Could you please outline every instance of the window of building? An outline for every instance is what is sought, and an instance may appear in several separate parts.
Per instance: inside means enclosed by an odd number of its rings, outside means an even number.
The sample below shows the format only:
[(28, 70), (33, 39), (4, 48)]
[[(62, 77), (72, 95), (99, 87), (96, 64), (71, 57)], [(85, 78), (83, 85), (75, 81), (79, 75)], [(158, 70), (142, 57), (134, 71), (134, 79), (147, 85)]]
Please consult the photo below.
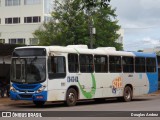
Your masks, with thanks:
[(108, 72), (108, 61), (107, 56), (97, 55), (94, 56), (95, 72), (103, 73)]
[(24, 0), (24, 5), (28, 5), (39, 4), (41, 3), (41, 0)]
[(109, 59), (109, 71), (115, 73), (117, 72), (121, 72), (122, 71), (121, 64), (121, 56), (110, 56)]
[(135, 72), (136, 72), (140, 73), (145, 72), (145, 58), (143, 57), (136, 57), (135, 60)]
[(74, 73), (78, 73), (79, 71), (78, 57), (78, 55), (76, 54), (68, 54), (68, 66), (69, 72)]
[(5, 39), (0, 39), (0, 43), (5, 43)]
[(85, 73), (89, 73), (94, 71), (93, 60), (93, 55), (80, 54), (79, 56), (80, 66), (80, 72)]
[(30, 45), (38, 45), (39, 44), (39, 40), (36, 38), (31, 38), (29, 39), (30, 41)]
[(5, 18), (5, 24), (16, 24), (20, 23), (20, 17), (16, 17), (12, 18)]
[(22, 0), (5, 0), (5, 6), (16, 6), (20, 5), (20, 1)]
[(123, 72), (126, 73), (130, 73), (134, 72), (134, 61), (133, 57), (123, 57), (122, 60)]
[(156, 72), (156, 59), (154, 58), (146, 58), (146, 66), (147, 72)]
[(31, 17), (24, 17), (24, 23), (36, 23), (41, 22), (41, 17), (39, 16), (33, 16)]
[(0, 25), (1, 23), (1, 17), (0, 19)]
[(13, 18), (13, 24), (20, 23), (20, 18)]
[(12, 44), (25, 44), (25, 39), (23, 38), (16, 38), (14, 39), (9, 39), (9, 43)]
[(44, 22), (47, 22), (45, 23), (52, 21), (54, 19), (50, 16), (44, 16)]
[(64, 78), (66, 75), (66, 66), (65, 57), (61, 56), (55, 56), (53, 57), (49, 57), (48, 60), (48, 69), (49, 79), (58, 78)]
[(41, 21), (40, 18), (41, 17), (36, 16), (34, 17), (33, 18), (33, 23), (36, 23)]

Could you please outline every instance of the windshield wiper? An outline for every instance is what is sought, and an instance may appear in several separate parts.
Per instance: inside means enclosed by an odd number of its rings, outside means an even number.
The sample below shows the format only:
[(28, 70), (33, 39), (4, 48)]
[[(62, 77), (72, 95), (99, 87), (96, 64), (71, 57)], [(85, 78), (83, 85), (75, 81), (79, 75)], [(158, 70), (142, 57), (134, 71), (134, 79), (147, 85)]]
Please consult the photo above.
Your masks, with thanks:
[(32, 59), (34, 60), (31, 60), (30, 64), (31, 64), (35, 61), (36, 61), (38, 57), (36, 56)]

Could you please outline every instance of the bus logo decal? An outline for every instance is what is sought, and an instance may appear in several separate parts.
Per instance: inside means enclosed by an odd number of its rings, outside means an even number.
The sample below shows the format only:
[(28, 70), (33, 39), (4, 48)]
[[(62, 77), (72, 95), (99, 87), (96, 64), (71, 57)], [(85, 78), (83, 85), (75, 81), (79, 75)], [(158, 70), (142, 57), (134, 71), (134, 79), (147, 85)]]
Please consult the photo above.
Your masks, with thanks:
[(67, 78), (67, 82), (78, 82), (78, 76), (68, 76)]
[(93, 73), (91, 73), (92, 81), (92, 87), (90, 92), (85, 91), (79, 81), (78, 82), (80, 89), (82, 93), (85, 97), (89, 99), (93, 97), (94, 94), (95, 96), (96, 88), (96, 84), (95, 75), (94, 77)]
[(122, 87), (122, 79), (123, 78), (119, 77), (115, 79), (114, 79), (112, 83), (113, 87), (112, 88), (112, 93), (113, 93), (117, 94), (115, 93), (119, 90), (117, 89)]

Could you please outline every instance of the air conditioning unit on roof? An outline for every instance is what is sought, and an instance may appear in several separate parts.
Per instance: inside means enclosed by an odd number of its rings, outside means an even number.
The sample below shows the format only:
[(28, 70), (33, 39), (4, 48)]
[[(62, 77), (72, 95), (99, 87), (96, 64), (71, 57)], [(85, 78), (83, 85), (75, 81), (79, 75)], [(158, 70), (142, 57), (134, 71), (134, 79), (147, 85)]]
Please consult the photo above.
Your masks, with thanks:
[(88, 46), (86, 45), (69, 45), (66, 47), (71, 48), (77, 48), (88, 49)]

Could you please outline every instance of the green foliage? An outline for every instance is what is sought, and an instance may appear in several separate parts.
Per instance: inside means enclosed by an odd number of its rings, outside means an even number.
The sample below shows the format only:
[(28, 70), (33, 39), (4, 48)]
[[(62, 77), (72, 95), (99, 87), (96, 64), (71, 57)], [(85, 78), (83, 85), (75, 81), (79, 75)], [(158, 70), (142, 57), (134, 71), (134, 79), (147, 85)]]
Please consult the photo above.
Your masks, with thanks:
[(136, 52), (143, 52), (143, 50), (139, 50)]
[(111, 7), (107, 7), (107, 8), (102, 7), (93, 14), (93, 17), (96, 30), (95, 40), (96, 44), (95, 44), (96, 46), (95, 47), (101, 46), (105, 47), (106, 46), (111, 47), (115, 47), (119, 50), (122, 50), (122, 45), (114, 41), (118, 39), (119, 35), (118, 33), (117, 35), (117, 32), (120, 28), (119, 24), (118, 26), (117, 23), (118, 21), (117, 20), (111, 21), (116, 17), (115, 10), (116, 9), (111, 9)]
[[(64, 46), (74, 44), (85, 44), (89, 45), (90, 44), (89, 25), (90, 20), (88, 14), (86, 14), (86, 12), (83, 0), (65, 0), (61, 3), (60, 3), (56, 0), (56, 6), (53, 11), (51, 15), (52, 15), (52, 19), (49, 23), (44, 23), (39, 29), (34, 32), (35, 37), (39, 39), (40, 41), (40, 45), (60, 45)], [(115, 20), (116, 16), (115, 14), (115, 10), (110, 7), (97, 7), (96, 5), (96, 10), (92, 12), (92, 16), (94, 24), (94, 26), (96, 29), (96, 34), (94, 37), (94, 47), (107, 46), (113, 46), (120, 50), (122, 49), (122, 45), (115, 42), (115, 40), (120, 36), (116, 33), (120, 28), (121, 27), (117, 25), (117, 20)]]

